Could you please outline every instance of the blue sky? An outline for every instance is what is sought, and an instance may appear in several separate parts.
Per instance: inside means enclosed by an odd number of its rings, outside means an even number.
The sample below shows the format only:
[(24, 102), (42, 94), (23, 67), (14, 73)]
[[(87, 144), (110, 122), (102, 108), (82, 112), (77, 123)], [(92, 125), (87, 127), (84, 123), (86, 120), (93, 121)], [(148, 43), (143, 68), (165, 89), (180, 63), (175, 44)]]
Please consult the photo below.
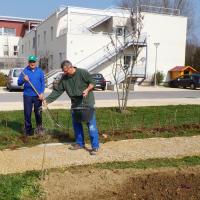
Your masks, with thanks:
[[(113, 6), (117, 6), (118, 2), (120, 2), (120, 0), (1, 0), (0, 11), (0, 16), (10, 16), (26, 18), (30, 18), (43, 19), (47, 17), (52, 13), (59, 7), (62, 5), (71, 6), (76, 6), (94, 8), (107, 8)], [(195, 32), (195, 36), (199, 38), (200, 31), (199, 22), (200, 15), (198, 11), (195, 20), (195, 28), (194, 26)], [(188, 1), (192, 1), (197, 12), (199, 9), (200, 11), (200, 0), (185, 0)], [(200, 43), (200, 39), (198, 39), (199, 44)]]
[(112, 6), (116, 6), (118, 1), (119, 0), (2, 0), (0, 6), (1, 7), (0, 11), (0, 15), (3, 16), (9, 16), (33, 18), (38, 18), (40, 19), (45, 18), (55, 11), (55, 9), (59, 7), (61, 5), (65, 5), (76, 6), (94, 8), (106, 8)]

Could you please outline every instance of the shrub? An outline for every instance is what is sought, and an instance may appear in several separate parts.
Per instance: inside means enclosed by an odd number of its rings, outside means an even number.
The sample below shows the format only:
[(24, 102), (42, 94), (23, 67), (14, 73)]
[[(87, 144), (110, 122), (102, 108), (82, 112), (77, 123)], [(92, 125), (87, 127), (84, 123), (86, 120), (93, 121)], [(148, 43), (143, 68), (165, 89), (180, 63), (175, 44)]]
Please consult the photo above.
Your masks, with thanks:
[(7, 80), (7, 76), (4, 74), (0, 72), (0, 86), (6, 86)]
[[(164, 76), (163, 72), (158, 71), (156, 74), (156, 84), (159, 85), (163, 82), (164, 78)], [(155, 72), (152, 78), (152, 83), (154, 86), (155, 81)]]
[(156, 74), (156, 77), (158, 85), (160, 85), (160, 83), (162, 83), (164, 79), (164, 75), (163, 72), (158, 71)]

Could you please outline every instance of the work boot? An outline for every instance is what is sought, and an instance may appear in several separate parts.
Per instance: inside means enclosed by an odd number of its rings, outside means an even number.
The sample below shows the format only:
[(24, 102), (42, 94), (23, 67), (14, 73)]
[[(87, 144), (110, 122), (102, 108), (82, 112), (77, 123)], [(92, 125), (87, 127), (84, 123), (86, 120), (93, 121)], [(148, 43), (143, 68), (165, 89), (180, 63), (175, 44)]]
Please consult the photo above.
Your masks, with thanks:
[(83, 149), (86, 147), (84, 146), (80, 146), (79, 144), (75, 144), (73, 145), (68, 149), (72, 150), (76, 150)]
[(91, 152), (90, 150), (90, 155), (97, 155), (98, 151), (98, 148), (92, 148)]
[(41, 126), (39, 126), (34, 130), (34, 134), (39, 135), (45, 135), (46, 133), (45, 128)]

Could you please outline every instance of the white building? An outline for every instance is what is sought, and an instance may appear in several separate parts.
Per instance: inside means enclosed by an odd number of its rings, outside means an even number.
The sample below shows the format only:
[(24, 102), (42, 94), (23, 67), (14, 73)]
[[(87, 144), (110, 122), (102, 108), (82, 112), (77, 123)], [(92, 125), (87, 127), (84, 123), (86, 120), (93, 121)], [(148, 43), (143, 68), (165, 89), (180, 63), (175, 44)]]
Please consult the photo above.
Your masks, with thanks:
[[(129, 65), (133, 51), (133, 38), (130, 38), (130, 11), (122, 9), (109, 9), (103, 10), (72, 7), (65, 8), (61, 8), (46, 19), (33, 30), (26, 34), (19, 42), (20, 49), (19, 54), (22, 57), (26, 57), (31, 54), (36, 54), (42, 67), (49, 75), (48, 84), (52, 82), (52, 78), (60, 69), (60, 63), (65, 59), (69, 60), (78, 67), (85, 68), (92, 73), (97, 72), (102, 73), (106, 80), (113, 82), (112, 69), (115, 62), (116, 56), (124, 44), (126, 46), (125, 53), (124, 65)], [(147, 12), (143, 6), (142, 13), (144, 17), (143, 24), (144, 26), (142, 35), (140, 39), (143, 49), (138, 59), (138, 63), (134, 70), (133, 75), (140, 80), (152, 81), (152, 75), (157, 71), (161, 71), (166, 75), (165, 80), (167, 80), (168, 70), (177, 65), (183, 66), (185, 62), (186, 30), (187, 24), (187, 18), (178, 15), (178, 10), (163, 9), (157, 8)], [(119, 81), (123, 81), (123, 76), (119, 75)], [(160, 43), (156, 50), (155, 43)], [(156, 58), (156, 51), (157, 53), (157, 61)]]
[(18, 53), (19, 49), (19, 44), (21, 40), (24, 36), (26, 32), (28, 32), (35, 27), (42, 21), (40, 20), (23, 18), (0, 16), (0, 71), (7, 70), (7, 72), (9, 68), (14, 67), (19, 67), (23, 65), (27, 62), (27, 58), (19, 57)]

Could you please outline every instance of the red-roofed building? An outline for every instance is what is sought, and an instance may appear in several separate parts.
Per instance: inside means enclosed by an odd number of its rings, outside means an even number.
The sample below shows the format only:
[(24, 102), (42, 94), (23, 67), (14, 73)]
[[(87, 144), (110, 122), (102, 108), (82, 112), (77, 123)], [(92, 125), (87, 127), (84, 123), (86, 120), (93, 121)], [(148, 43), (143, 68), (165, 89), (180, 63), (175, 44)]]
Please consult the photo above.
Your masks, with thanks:
[(172, 80), (176, 78), (185, 74), (190, 74), (197, 73), (197, 70), (196, 70), (190, 66), (177, 66), (169, 70), (170, 76), (170, 77)]
[(19, 47), (20, 40), (25, 36), (25, 34), (29, 32), (37, 26), (43, 21), (38, 19), (20, 18), (16, 17), (0, 16), (0, 69), (1, 71), (5, 69), (7, 69), (11, 67), (16, 67), (16, 64), (19, 68), (20, 67), (24, 65), (23, 59), (18, 57)]

